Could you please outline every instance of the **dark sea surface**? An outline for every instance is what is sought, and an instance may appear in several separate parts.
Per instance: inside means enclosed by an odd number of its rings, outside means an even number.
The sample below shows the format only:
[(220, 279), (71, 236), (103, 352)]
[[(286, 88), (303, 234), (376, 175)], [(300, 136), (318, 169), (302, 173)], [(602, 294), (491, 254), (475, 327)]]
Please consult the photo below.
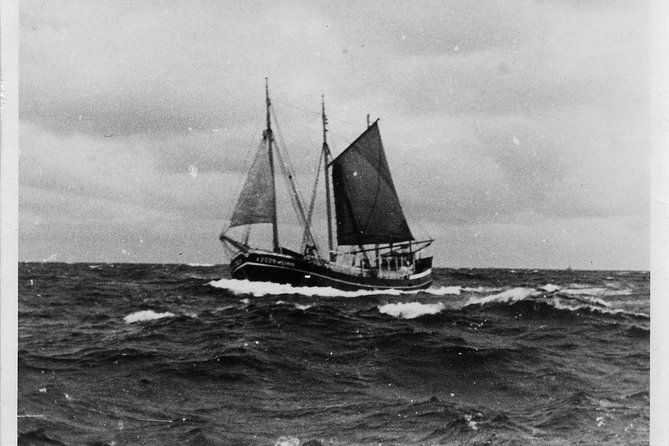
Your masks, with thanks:
[(416, 445), (630, 445), (649, 443), (649, 276), (648, 272), (472, 269), (436, 269), (434, 287), (421, 293), (343, 292), (324, 288), (312, 289), (230, 280), (226, 266), (24, 263), (19, 267), (18, 440), (21, 445), (347, 445), (351, 444)]

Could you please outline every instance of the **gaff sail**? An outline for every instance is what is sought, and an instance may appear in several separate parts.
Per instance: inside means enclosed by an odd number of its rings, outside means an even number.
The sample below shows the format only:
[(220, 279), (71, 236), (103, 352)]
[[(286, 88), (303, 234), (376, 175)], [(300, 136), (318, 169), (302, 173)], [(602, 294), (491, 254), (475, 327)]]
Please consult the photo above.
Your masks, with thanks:
[(255, 157), (244, 184), (230, 221), (229, 227), (266, 223), (272, 223), (275, 214), (274, 185), (269, 158), (269, 154), (267, 148), (261, 145)]
[(379, 131), (378, 122), (375, 122), (332, 162), (332, 172), (337, 228), (337, 240), (339, 245), (360, 245), (393, 243), (414, 240), (401, 207), (399, 200), (389, 169)]

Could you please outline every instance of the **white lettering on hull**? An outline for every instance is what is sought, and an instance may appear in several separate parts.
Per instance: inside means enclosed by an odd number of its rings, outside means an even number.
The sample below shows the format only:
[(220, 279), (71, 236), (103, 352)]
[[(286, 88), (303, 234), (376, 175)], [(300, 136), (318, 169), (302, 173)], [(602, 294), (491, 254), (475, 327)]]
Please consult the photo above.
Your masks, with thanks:
[(275, 258), (271, 257), (259, 256), (254, 259), (256, 262), (270, 265), (274, 265), (288, 267), (295, 267), (296, 265), (295, 263), (290, 261)]

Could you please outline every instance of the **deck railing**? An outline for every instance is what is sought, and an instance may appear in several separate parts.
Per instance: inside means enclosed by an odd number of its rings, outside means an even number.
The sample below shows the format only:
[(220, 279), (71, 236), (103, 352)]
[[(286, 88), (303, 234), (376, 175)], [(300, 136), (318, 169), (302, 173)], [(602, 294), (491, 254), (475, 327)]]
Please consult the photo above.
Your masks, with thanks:
[(334, 262), (330, 262), (328, 265), (332, 270), (351, 275), (362, 277), (378, 277), (392, 279), (400, 279), (412, 274), (415, 272), (415, 266), (413, 262), (408, 265), (400, 265), (398, 261), (394, 263), (385, 262), (385, 267), (382, 261), (377, 268), (375, 259), (370, 260), (370, 266), (355, 264), (350, 263), (351, 259), (346, 259), (345, 256), (341, 256)]

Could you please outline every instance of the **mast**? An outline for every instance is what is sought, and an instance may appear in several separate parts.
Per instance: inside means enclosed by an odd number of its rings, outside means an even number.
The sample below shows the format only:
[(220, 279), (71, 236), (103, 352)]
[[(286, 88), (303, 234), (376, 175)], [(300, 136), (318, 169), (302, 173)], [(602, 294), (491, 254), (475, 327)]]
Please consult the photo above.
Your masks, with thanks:
[[(378, 269), (379, 263), (379, 244), (377, 243), (376, 242), (374, 251), (375, 253), (376, 265)], [(367, 124), (367, 128), (371, 127), (370, 126), (370, 114), (367, 114), (366, 118)]]
[(322, 116), (323, 138), (323, 144), (322, 148), (324, 159), (325, 188), (326, 194), (326, 215), (327, 223), (328, 245), (328, 258), (331, 262), (334, 258), (333, 251), (334, 251), (333, 238), (331, 220), (332, 220), (331, 213), (332, 215), (331, 207), (330, 192), (329, 161), (331, 157), (330, 151), (327, 142), (327, 118), (325, 114), (324, 97), (322, 94)]
[(264, 135), (267, 143), (271, 180), (273, 188), (272, 202), (274, 211), (272, 217), (273, 241), (273, 248), (274, 252), (279, 252), (278, 228), (277, 221), (276, 196), (274, 167), (273, 158), (273, 151), (272, 147), (273, 143), (273, 135), (271, 127), (270, 108), (271, 104), (268, 91), (268, 77), (265, 78), (266, 84), (266, 121), (267, 127)]

